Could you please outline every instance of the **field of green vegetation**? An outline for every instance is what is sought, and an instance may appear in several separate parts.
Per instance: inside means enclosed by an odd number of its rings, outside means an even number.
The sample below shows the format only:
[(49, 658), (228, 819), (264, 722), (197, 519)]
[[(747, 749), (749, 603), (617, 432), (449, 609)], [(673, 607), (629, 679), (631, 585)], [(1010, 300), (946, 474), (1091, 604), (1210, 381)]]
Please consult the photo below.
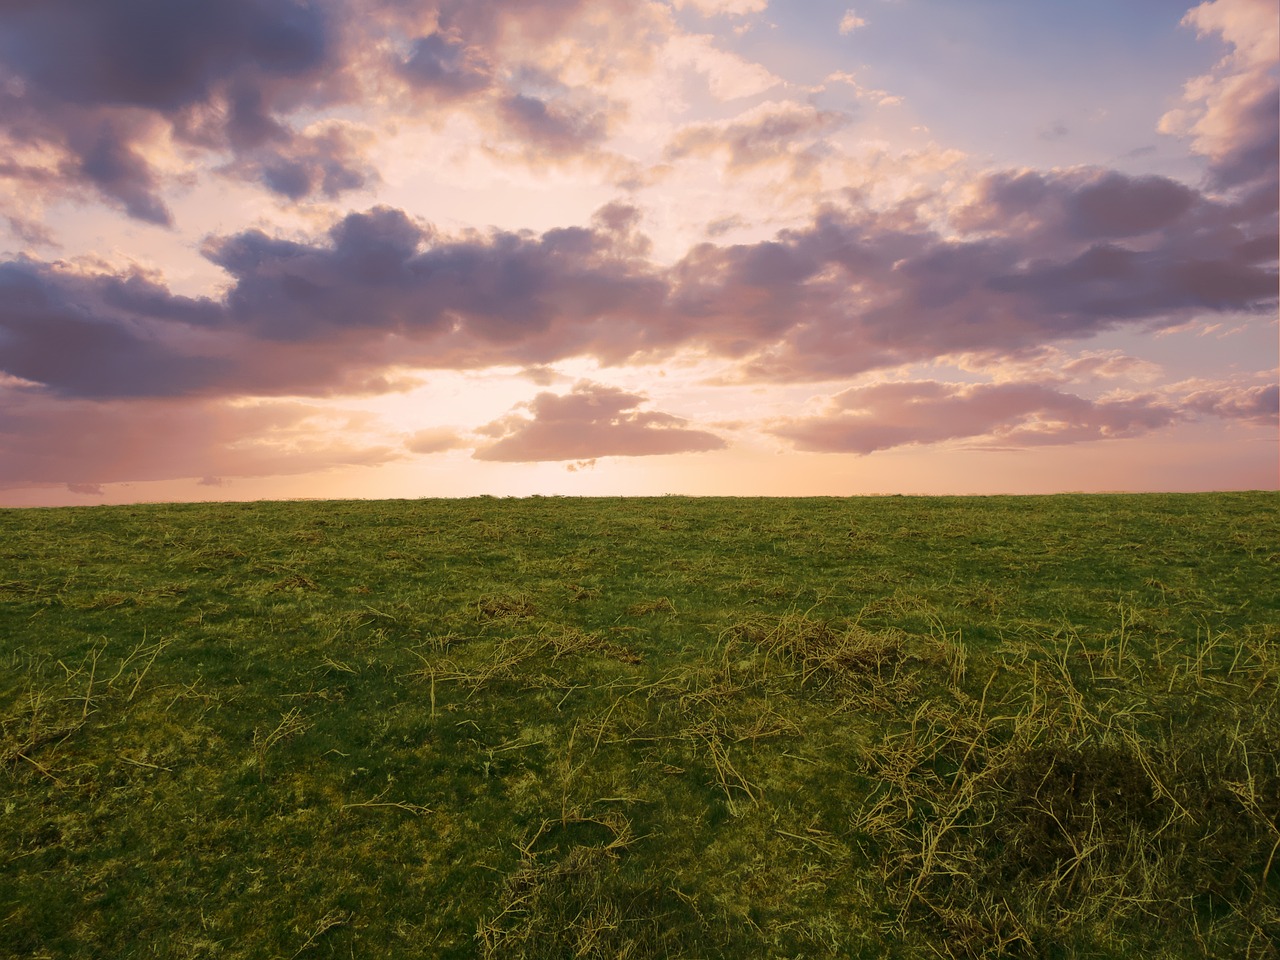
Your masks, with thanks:
[(1280, 902), (1280, 497), (1261, 494), (862, 499), (499, 499), (167, 505), (0, 511), (0, 957), (556, 958), (1277, 957)]

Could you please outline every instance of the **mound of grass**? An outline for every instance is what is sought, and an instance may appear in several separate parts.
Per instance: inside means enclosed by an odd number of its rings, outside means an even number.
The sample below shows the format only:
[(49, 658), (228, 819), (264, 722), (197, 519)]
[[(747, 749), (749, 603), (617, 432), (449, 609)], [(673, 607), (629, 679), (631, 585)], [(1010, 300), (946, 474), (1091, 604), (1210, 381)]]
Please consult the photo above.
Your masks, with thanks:
[(322, 957), (1218, 957), (1275, 958), (1280, 921), (1280, 515), (1273, 493), (1170, 496), (809, 500), (503, 500), (195, 505), (0, 512), (0, 957)]

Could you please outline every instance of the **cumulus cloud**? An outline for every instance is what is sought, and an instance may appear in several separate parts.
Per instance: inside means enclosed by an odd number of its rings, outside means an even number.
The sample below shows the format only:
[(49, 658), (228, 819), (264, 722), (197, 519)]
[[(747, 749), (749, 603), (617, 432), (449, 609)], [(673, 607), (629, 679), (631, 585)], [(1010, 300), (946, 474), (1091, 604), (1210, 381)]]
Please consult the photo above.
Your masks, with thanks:
[[(205, 4), (150, 0), (108, 4), (94, 0), (49, 0), (36, 4), (0, 4), (0, 151), (14, 160), (0, 165), (0, 177), (47, 199), (94, 196), (139, 220), (169, 226), (173, 221), (164, 193), (196, 164), (216, 164), (222, 174), (250, 181), (287, 200), (335, 199), (378, 180), (364, 155), (373, 130), (404, 119), (419, 123), (422, 109), (471, 111), (493, 138), (529, 146), (528, 159), (596, 151), (618, 106), (601, 101), (596, 91), (614, 63), (636, 56), (629, 43), (616, 42), (629, 28), (647, 24), (664, 36), (677, 32), (647, 5), (624, 0), (588, 4), (580, 0), (402, 3), (391, 0), (225, 0)], [(535, 63), (557, 90), (528, 89), (526, 79)], [(361, 137), (348, 116), (355, 105), (375, 124)]]
[[(775, 241), (728, 247), (697, 246), (675, 269), (674, 299), (679, 308), (706, 318), (706, 328), (718, 332), (721, 352), (755, 353), (744, 372), (751, 378), (796, 379), (834, 377), (975, 350), (1019, 351), (1053, 342), (1085, 338), (1124, 324), (1166, 326), (1205, 311), (1232, 310), (1263, 312), (1276, 302), (1275, 213), (1263, 221), (1235, 204), (1215, 201), (1173, 183), (1094, 170), (1053, 174), (1003, 173), (986, 178), (979, 201), (958, 212), (951, 221), (958, 235), (947, 236), (907, 210), (827, 209), (808, 227), (781, 232)], [(1168, 209), (1150, 203), (1151, 194), (1171, 198)]]
[(599, 457), (660, 455), (722, 449), (727, 445), (720, 437), (705, 431), (687, 428), (687, 420), (665, 413), (638, 409), (648, 397), (588, 381), (579, 381), (568, 395), (541, 392), (506, 416), (481, 428), (478, 432), (497, 440), (476, 450), (475, 459), (516, 462), (541, 461), (593, 461)]
[(1236, 384), (1199, 386), (1186, 395), (1183, 404), (1188, 410), (1225, 419), (1232, 419), (1263, 425), (1280, 426), (1280, 387), (1275, 382), (1265, 385), (1242, 385)]
[(157, 278), (134, 274), (89, 274), (24, 258), (0, 265), (0, 370), (64, 396), (96, 397), (308, 393), (387, 390), (380, 371), (394, 364), (462, 368), (510, 364), (529, 366), (580, 356), (611, 364), (692, 348), (739, 360), (744, 379), (825, 380), (968, 352), (1021, 352), (1129, 325), (1164, 327), (1215, 311), (1265, 312), (1277, 302), (1275, 213), (1267, 220), (1169, 181), (1079, 170), (1061, 174), (1006, 173), (987, 177), (949, 235), (903, 209), (825, 208), (807, 226), (780, 232), (774, 240), (724, 246), (702, 242), (669, 267), (652, 262), (633, 207), (604, 207), (590, 226), (552, 229), (541, 234), (496, 231), (448, 237), (390, 207), (346, 216), (315, 242), (277, 239), (255, 229), (208, 242), (205, 254), (230, 275), (226, 293), (217, 299), (174, 296)]
[(1275, 197), (1274, 185), (1280, 172), (1280, 76), (1276, 75), (1280, 56), (1280, 29), (1273, 0), (1210, 0), (1191, 9), (1181, 21), (1202, 36), (1217, 34), (1230, 46), (1230, 51), (1210, 73), (1190, 80), (1184, 88), (1183, 104), (1163, 116), (1160, 129), (1166, 133), (1190, 136), (1192, 148), (1209, 159), (1213, 185), (1221, 189), (1253, 184), (1267, 188), (1267, 197)]
[(661, 312), (663, 284), (634, 254), (642, 247), (621, 207), (608, 207), (593, 227), (557, 229), (538, 236), (504, 233), (443, 240), (398, 210), (383, 208), (344, 217), (331, 229), (327, 242), (311, 244), (279, 240), (253, 230), (209, 243), (208, 256), (235, 280), (221, 301), (174, 296), (155, 279), (139, 275), (84, 274), (24, 259), (0, 265), (0, 370), (66, 396), (101, 397), (333, 392), (388, 389), (379, 372), (393, 363), (469, 367), (508, 362), (535, 364), (570, 355), (630, 353), (644, 345), (644, 318)]
[[(10, 146), (37, 146), (54, 158), (61, 180), (88, 186), (135, 218), (164, 225), (170, 221), (153, 155), (169, 139), (191, 150), (249, 150), (270, 142), (288, 152), (297, 135), (282, 118), (296, 110), (339, 102), (352, 95), (352, 81), (345, 54), (345, 32), (337, 6), (288, 0), (231, 0), (214, 4), (176, 4), (163, 0), (139, 0), (126, 4), (106, 4), (90, 0), (51, 0), (37, 4), (5, 4), (0, 13), (0, 122)], [(319, 140), (309, 145), (313, 153), (325, 145)]]

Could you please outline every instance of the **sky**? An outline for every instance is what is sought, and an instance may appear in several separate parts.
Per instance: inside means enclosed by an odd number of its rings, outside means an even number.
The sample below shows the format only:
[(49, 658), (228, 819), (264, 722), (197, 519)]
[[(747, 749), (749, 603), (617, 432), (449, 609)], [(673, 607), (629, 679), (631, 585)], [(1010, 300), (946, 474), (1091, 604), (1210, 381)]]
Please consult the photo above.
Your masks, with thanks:
[(0, 506), (261, 499), (569, 495), (763, 495), (960, 494), (1277, 489), (1280, 52), (1278, 0), (971, 0), (325, 0), (0, 0)]

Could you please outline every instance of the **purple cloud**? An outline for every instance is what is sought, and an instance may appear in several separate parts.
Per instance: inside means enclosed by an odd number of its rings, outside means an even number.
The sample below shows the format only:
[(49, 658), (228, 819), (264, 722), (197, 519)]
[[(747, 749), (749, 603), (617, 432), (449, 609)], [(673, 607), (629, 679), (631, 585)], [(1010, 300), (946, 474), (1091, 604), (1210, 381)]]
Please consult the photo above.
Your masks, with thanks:
[(714, 434), (686, 427), (687, 420), (664, 413), (637, 410), (648, 398), (603, 385), (580, 380), (566, 396), (544, 391), (506, 416), (479, 429), (479, 433), (499, 439), (478, 449), (473, 456), (481, 460), (516, 462), (545, 461), (589, 461), (608, 456), (642, 456), (706, 451), (725, 448), (725, 442)]
[[(1013, 354), (1130, 325), (1161, 328), (1213, 311), (1267, 312), (1276, 303), (1275, 213), (1260, 219), (1239, 205), (1195, 194), (1169, 181), (1081, 171), (1073, 174), (992, 176), (957, 217), (958, 235), (900, 212), (825, 209), (805, 228), (783, 231), (772, 241), (726, 246), (700, 243), (669, 268), (652, 263), (632, 209), (618, 204), (603, 208), (591, 226), (445, 237), (389, 207), (346, 216), (318, 242), (276, 240), (257, 230), (209, 241), (206, 256), (226, 270), (232, 282), (221, 300), (175, 297), (156, 282), (135, 276), (83, 276), (24, 259), (0, 267), (0, 369), (69, 396), (335, 392), (380, 389), (380, 371), (393, 363), (448, 368), (543, 364), (578, 356), (613, 364), (694, 348), (740, 360), (743, 378), (765, 380), (827, 379), (963, 353)], [(1151, 197), (1170, 197), (1170, 209), (1159, 212)]]
[(889, 382), (844, 391), (831, 399), (828, 410), (820, 416), (783, 420), (769, 431), (793, 444), (798, 450), (865, 454), (911, 444), (926, 444), (958, 439), (978, 441), (987, 446), (1023, 447), (1135, 436), (1176, 422), (1180, 417), (1178, 409), (1153, 395), (1093, 401), (1035, 383), (980, 384), (969, 385), (919, 381)]
[(1275, 385), (1202, 384), (1185, 393), (1175, 389), (1126, 396), (1110, 395), (1095, 400), (1068, 393), (1049, 383), (1033, 381), (969, 384), (922, 381), (887, 381), (833, 395), (820, 415), (779, 419), (767, 431), (804, 451), (866, 454), (897, 447), (959, 440), (985, 448), (1022, 448), (1137, 436), (1203, 415), (1261, 425), (1280, 423), (1280, 395)]
[(400, 68), (401, 75), (415, 88), (428, 90), (439, 96), (449, 99), (473, 95), (489, 87), (494, 82), (492, 62), (480, 49), (467, 46), (462, 40), (434, 32), (417, 39)]
[[(352, 96), (341, 10), (336, 4), (295, 0), (233, 0), (204, 4), (148, 0), (103, 3), (92, 0), (50, 0), (37, 4), (6, 4), (0, 10), (0, 94), (0, 128), (17, 143), (42, 146), (62, 155), (63, 178), (91, 187), (135, 218), (164, 225), (172, 219), (159, 195), (160, 183), (146, 156), (149, 137), (162, 127), (184, 144), (201, 149), (229, 148), (238, 153), (272, 143), (286, 151), (299, 151), (298, 136), (281, 118), (302, 106), (321, 106)], [(325, 144), (311, 143), (313, 153)]]
[(679, 159), (684, 157), (724, 155), (728, 169), (739, 171), (781, 159), (792, 161), (802, 168), (825, 137), (848, 125), (851, 118), (842, 112), (820, 110), (810, 105), (784, 104), (766, 104), (744, 117), (727, 122), (690, 124), (678, 131), (666, 148), (667, 159)]

